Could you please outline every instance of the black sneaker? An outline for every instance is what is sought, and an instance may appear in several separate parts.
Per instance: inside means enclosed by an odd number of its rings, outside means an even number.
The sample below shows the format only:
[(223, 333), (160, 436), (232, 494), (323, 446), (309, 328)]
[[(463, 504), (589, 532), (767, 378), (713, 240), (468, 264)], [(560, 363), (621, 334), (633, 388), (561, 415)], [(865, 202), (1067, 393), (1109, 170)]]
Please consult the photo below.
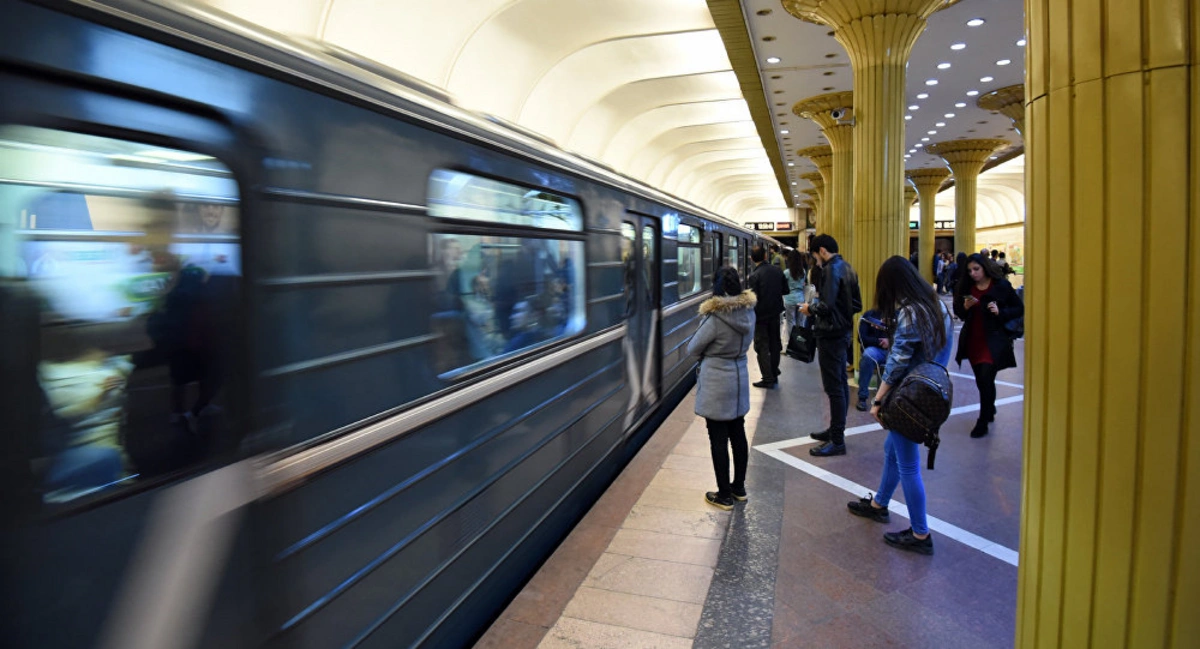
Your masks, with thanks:
[(831, 438), (831, 433), (830, 428), (822, 431), (818, 432), (811, 433), (810, 436), (812, 439), (823, 442), (828, 442)]
[(723, 510), (728, 511), (733, 509), (734, 503), (732, 496), (722, 496), (717, 492), (706, 492), (705, 497), (707, 503)]
[(734, 500), (743, 502), (748, 500), (748, 496), (747, 492), (743, 489), (740, 491), (736, 489), (732, 489), (731, 493)]
[(866, 398), (861, 398), (857, 401), (856, 408), (858, 411), (862, 411), (864, 412), (868, 410), (868, 407)]
[(977, 420), (975, 425), (970, 432), (970, 438), (981, 438), (989, 434), (988, 422), (982, 418)]
[(771, 389), (775, 387), (776, 381), (761, 380), (761, 381), (752, 383), (753, 387)]
[(934, 548), (931, 534), (924, 539), (919, 539), (914, 536), (911, 528), (898, 532), (890, 532), (883, 535), (886, 543), (893, 547), (926, 555), (934, 555)]
[(888, 508), (878, 508), (872, 505), (873, 495), (868, 493), (868, 496), (855, 501), (850, 502), (846, 505), (852, 514), (866, 518), (882, 523), (887, 523), (890, 519)]
[(827, 442), (818, 447), (810, 448), (809, 453), (812, 456), (822, 457), (846, 455), (846, 444), (835, 444), (831, 442)]

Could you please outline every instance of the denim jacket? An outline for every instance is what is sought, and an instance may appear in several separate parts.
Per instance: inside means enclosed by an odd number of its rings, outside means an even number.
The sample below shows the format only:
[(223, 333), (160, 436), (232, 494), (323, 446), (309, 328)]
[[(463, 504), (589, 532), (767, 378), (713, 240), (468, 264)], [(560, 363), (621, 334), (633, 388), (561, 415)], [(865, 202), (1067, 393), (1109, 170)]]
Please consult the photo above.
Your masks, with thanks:
[[(883, 374), (883, 381), (893, 386), (898, 384), (911, 368), (930, 360), (930, 354), (920, 336), (910, 307), (901, 307), (896, 316), (897, 322), (896, 327)], [(953, 348), (953, 327), (951, 317), (945, 306), (940, 301), (947, 344), (931, 359), (935, 362), (944, 366), (949, 362)]]

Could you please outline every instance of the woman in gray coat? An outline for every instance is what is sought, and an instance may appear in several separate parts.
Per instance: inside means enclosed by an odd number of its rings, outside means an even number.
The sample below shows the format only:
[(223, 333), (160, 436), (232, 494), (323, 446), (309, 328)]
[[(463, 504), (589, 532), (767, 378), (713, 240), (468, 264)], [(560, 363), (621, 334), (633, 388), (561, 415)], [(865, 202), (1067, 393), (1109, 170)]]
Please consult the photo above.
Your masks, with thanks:
[[(703, 302), (699, 310), (703, 318), (688, 346), (688, 353), (700, 357), (700, 368), (694, 412), (706, 419), (718, 491), (706, 493), (706, 502), (724, 510), (732, 510), (734, 499), (742, 501), (747, 499), (744, 483), (748, 457), (748, 446), (744, 425), (744, 416), (749, 410), (749, 378), (747, 364), (747, 352), (754, 339), (756, 295), (750, 290), (742, 291), (739, 275), (733, 267), (722, 267), (714, 274), (713, 297)], [(729, 478), (729, 445), (733, 450), (734, 475), (732, 484)]]

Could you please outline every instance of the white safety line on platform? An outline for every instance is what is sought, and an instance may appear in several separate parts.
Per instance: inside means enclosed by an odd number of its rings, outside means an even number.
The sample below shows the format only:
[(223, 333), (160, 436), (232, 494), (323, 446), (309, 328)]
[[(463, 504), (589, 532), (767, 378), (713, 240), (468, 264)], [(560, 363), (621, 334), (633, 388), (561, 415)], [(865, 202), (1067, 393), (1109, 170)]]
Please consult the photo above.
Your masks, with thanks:
[[(994, 384), (1020, 389), (1024, 389), (1024, 385), (1020, 384), (996, 380)], [(955, 377), (966, 378), (974, 380), (974, 375), (961, 373), (949, 372), (950, 375)]]
[[(753, 446), (754, 449), (858, 497), (873, 490), (788, 453), (782, 449), (813, 444), (818, 442), (806, 436), (777, 442)], [(927, 514), (927, 524), (929, 529), (1017, 567), (1019, 556), (1018, 552), (947, 522)], [(849, 436), (883, 430), (878, 422), (847, 429), (844, 435)], [(907, 506), (894, 500), (889, 503), (889, 512), (907, 518)], [(979, 410), (979, 403), (952, 409), (951, 416)], [(1024, 401), (1023, 395), (996, 400), (996, 407)]]

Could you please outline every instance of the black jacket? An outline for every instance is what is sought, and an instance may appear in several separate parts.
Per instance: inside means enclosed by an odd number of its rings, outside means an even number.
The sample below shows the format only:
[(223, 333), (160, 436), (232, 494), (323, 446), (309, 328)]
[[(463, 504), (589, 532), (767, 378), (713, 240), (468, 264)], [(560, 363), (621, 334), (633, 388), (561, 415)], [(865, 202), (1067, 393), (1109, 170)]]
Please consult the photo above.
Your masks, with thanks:
[(748, 279), (748, 287), (753, 290), (757, 298), (755, 309), (756, 321), (764, 325), (769, 323), (771, 318), (775, 318), (776, 325), (778, 325), (778, 317), (784, 310), (783, 296), (789, 292), (787, 281), (782, 271), (775, 265), (768, 263), (762, 263), (757, 266)]
[(881, 320), (879, 310), (872, 309), (867, 311), (859, 321), (859, 340), (863, 348), (874, 347), (880, 347), (880, 338), (889, 337), (889, 333), (887, 329), (881, 329), (877, 328), (868, 322), (867, 318), (871, 318), (875, 320)]
[[(968, 357), (969, 339), (969, 332), (976, 318), (982, 317), (986, 333), (989, 351), (995, 364), (996, 371), (1017, 366), (1012, 341), (1005, 327), (1006, 322), (1024, 316), (1024, 304), (1007, 280), (993, 280), (991, 285), (981, 298), (978, 305), (968, 310), (963, 304), (965, 295), (955, 294), (953, 300), (954, 314), (965, 322), (959, 337), (956, 360), (959, 364)], [(988, 302), (998, 302), (999, 315), (993, 315), (987, 308)]]
[(843, 337), (851, 333), (853, 326), (853, 316), (863, 309), (857, 275), (852, 267), (839, 255), (835, 255), (824, 265), (821, 284), (818, 289), (819, 302), (809, 310), (815, 319), (814, 334), (817, 338)]

